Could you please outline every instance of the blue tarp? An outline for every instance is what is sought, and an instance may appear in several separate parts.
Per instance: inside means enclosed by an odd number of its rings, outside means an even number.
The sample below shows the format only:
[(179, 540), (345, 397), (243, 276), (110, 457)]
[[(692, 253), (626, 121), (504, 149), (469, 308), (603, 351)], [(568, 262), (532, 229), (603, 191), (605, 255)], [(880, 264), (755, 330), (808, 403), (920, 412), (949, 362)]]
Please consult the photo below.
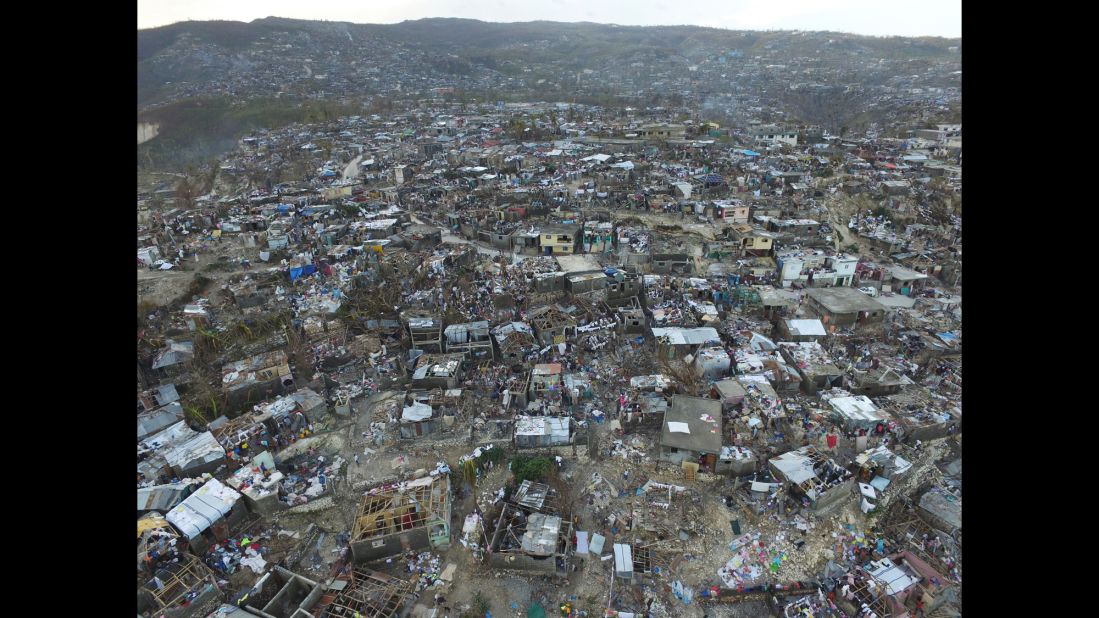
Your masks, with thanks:
[(299, 267), (291, 268), (289, 271), (290, 280), (294, 281), (301, 277), (308, 276), (316, 272), (316, 266), (310, 264), (303, 267)]
[(743, 154), (747, 156), (760, 156), (760, 153), (750, 150), (745, 149), (740, 151), (742, 155)]
[(292, 205), (288, 204), (279, 204), (278, 207), (278, 211), (281, 213), (289, 212), (292, 207)]

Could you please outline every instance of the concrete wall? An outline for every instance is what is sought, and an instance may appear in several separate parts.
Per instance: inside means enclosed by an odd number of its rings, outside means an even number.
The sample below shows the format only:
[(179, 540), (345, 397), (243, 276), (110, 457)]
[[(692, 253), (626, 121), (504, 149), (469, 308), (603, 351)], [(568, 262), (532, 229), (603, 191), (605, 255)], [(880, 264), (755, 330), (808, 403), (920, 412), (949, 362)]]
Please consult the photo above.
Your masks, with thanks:
[(676, 453), (671, 452), (669, 447), (660, 446), (660, 460), (676, 464), (680, 464), (684, 461), (697, 462), (701, 454), (698, 452), (681, 449)]
[(243, 500), (250, 512), (264, 516), (268, 516), (287, 508), (285, 503), (279, 501), (277, 492), (274, 492), (257, 501), (246, 494), (242, 494)]
[(956, 419), (945, 423), (939, 423), (912, 428), (914, 427), (905, 426), (905, 434), (902, 441), (906, 444), (910, 445), (914, 445), (917, 440), (924, 442), (945, 437), (949, 434), (949, 429), (951, 425), (960, 425)]
[(757, 460), (753, 457), (746, 460), (717, 460), (715, 467), (715, 472), (719, 474), (727, 474), (733, 476), (744, 476), (755, 472)]
[(489, 564), (496, 568), (539, 572), (551, 574), (556, 573), (556, 561), (554, 555), (543, 559), (538, 559), (519, 553), (510, 553), (506, 554), (494, 553), (489, 556)]
[(261, 609), (254, 608), (246, 605), (245, 610), (262, 618), (290, 618), (300, 610), (307, 610), (312, 608), (324, 593), (322, 587), (316, 582), (300, 576), (280, 567), (276, 567), (263, 587), (274, 586), (280, 587), (274, 597)]
[[(428, 526), (389, 535), (385, 537), (354, 542), (350, 543), (354, 562), (361, 563), (377, 560), (392, 556), (408, 550), (422, 550), (429, 547)], [(380, 543), (379, 547), (374, 545)]]
[(829, 510), (835, 507), (842, 505), (854, 495), (855, 479), (851, 479), (838, 486), (831, 488), (820, 497), (813, 506), (813, 510), (818, 513)]

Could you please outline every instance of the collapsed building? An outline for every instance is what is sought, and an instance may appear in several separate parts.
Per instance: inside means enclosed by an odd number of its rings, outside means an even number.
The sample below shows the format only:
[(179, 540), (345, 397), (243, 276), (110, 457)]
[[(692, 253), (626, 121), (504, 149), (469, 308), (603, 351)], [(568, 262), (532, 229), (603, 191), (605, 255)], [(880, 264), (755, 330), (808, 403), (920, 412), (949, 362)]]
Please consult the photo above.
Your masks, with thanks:
[(568, 517), (558, 513), (555, 502), (556, 492), (547, 485), (526, 480), (516, 490), (510, 500), (504, 503), (496, 522), (488, 554), (488, 563), (498, 568), (531, 571), (563, 577), (568, 571), (569, 563), (574, 551), (572, 540), (573, 523)]
[(367, 490), (357, 510), (352, 531), (350, 545), (355, 563), (370, 562), (413, 550), (430, 548), (445, 549), (450, 543), (451, 498), (449, 475), (440, 475), (380, 485)]
[(769, 465), (775, 477), (783, 480), (788, 485), (795, 496), (804, 500), (816, 512), (824, 512), (841, 505), (853, 496), (854, 476), (850, 471), (840, 466), (833, 460), (825, 457), (812, 446), (807, 446), (770, 459)]

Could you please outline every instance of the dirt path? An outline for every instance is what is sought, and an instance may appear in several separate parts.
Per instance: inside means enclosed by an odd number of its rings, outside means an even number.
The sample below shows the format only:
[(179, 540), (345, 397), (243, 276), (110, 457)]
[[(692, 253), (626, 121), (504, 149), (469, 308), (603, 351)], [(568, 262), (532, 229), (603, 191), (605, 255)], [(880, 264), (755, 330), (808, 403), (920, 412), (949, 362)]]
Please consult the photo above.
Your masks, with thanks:
[(359, 155), (349, 162), (342, 172), (341, 178), (345, 180), (351, 180), (357, 178), (360, 172), (359, 164), (362, 159), (362, 155)]

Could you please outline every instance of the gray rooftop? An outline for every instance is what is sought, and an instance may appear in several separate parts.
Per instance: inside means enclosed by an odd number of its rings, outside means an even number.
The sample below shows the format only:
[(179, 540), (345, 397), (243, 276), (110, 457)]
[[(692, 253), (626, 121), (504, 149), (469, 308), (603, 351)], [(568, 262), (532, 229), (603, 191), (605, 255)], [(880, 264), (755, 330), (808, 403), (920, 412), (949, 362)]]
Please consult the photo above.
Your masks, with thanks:
[[(664, 446), (716, 454), (720, 452), (722, 445), (721, 403), (717, 400), (681, 395), (674, 395), (671, 400), (671, 405), (665, 416), (660, 444)], [(669, 423), (685, 423), (690, 433), (672, 432)], [(715, 421), (713, 423), (701, 419), (704, 414), (710, 415)]]
[(831, 314), (847, 314), (862, 311), (886, 311), (885, 306), (871, 297), (853, 288), (847, 287), (835, 287), (831, 288), (815, 288), (807, 291), (807, 295), (827, 309)]

